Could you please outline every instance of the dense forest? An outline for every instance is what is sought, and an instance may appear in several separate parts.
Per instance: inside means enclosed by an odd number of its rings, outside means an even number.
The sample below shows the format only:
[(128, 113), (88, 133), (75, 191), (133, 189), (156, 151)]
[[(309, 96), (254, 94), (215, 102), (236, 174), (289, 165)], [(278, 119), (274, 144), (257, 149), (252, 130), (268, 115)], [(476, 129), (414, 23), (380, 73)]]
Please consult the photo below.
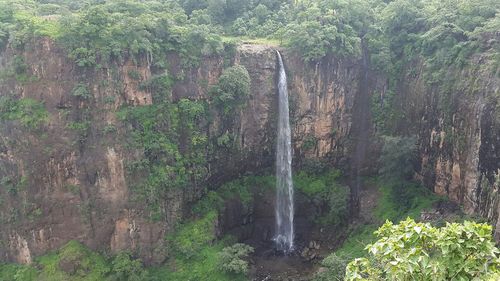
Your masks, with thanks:
[[(499, 225), (500, 155), (499, 141), (500, 107), (500, 1), (494, 0), (29, 0), (0, 0), (0, 128), (0, 200), (0, 224), (6, 229), (0, 246), (0, 281), (55, 280), (220, 280), (500, 280), (500, 252), (494, 234)], [(328, 127), (328, 142), (333, 151), (321, 154), (321, 139), (313, 134), (300, 135), (301, 99), (290, 95), (294, 146), (294, 186), (303, 205), (313, 206), (305, 218), (315, 226), (310, 229), (324, 244), (304, 240), (294, 257), (304, 264), (304, 273), (289, 273), (295, 264), (279, 270), (287, 256), (271, 254), (225, 230), (229, 211), (235, 203), (239, 212), (250, 210), (275, 190), (274, 164), (252, 158), (252, 150), (240, 135), (249, 105), (258, 103), (256, 81), (274, 84), (274, 76), (262, 78), (254, 60), (241, 55), (241, 45), (283, 51), (290, 80), (304, 91), (318, 91), (320, 98), (343, 91), (352, 102), (346, 132)], [(79, 155), (113, 145), (123, 148), (127, 192), (124, 207), (140, 211), (140, 217), (163, 230), (160, 245), (152, 251), (161, 261), (144, 261), (139, 248), (126, 247), (117, 251), (88, 243), (82, 235), (36, 253), (21, 265), (4, 250), (14, 245), (4, 237), (17, 237), (16, 227), (31, 225), (51, 213), (37, 201), (47, 192), (30, 170), (33, 160), (14, 173), (8, 163), (17, 155), (9, 148), (18, 146), (19, 155), (34, 155), (41, 142), (40, 154), (49, 159), (67, 147)], [(61, 70), (68, 59), (74, 82), (63, 81), (64, 73), (57, 74), (65, 96), (54, 109), (49, 109), (42, 93), (38, 99), (29, 95), (45, 82), (46, 61), (32, 67), (38, 44), (55, 53)], [(444, 180), (435, 175), (441, 160), (475, 167), (481, 173), (471, 200), (468, 191), (453, 190), (454, 179)], [(61, 183), (65, 199), (78, 198), (81, 220), (92, 225), (100, 208), (92, 196), (98, 192), (84, 189), (83, 179)], [(297, 77), (311, 75), (316, 84), (354, 74), (358, 75), (345, 88), (361, 93), (356, 95), (346, 90), (325, 90), (296, 83)], [(141, 93), (150, 93), (151, 100), (120, 102), (113, 91), (126, 81)], [(272, 147), (254, 157), (274, 155), (274, 134), (255, 146)], [(221, 70), (198, 80), (194, 79), (208, 64), (216, 64)], [(451, 163), (450, 175), (456, 171), (465, 186), (473, 181), (464, 179), (465, 169)], [(488, 114), (481, 115), (465, 111), (479, 100)], [(97, 187), (101, 174), (85, 171), (83, 178)], [(262, 264), (281, 272), (268, 278), (258, 270)], [(69, 139), (52, 146), (44, 142), (61, 133)], [(174, 204), (182, 205), (174, 221), (169, 208)], [(84, 161), (91, 166), (105, 165), (87, 155)], [(479, 128), (467, 127), (469, 118), (478, 118)], [(477, 148), (477, 163), (464, 157)], [(475, 148), (472, 133), (486, 140)], [(201, 91), (204, 95), (175, 94), (180, 91)], [(125, 78), (116, 78), (122, 66), (127, 66)], [(65, 121), (62, 129), (53, 129), (56, 119)], [(275, 70), (274, 52), (269, 65), (262, 68)], [(318, 108), (338, 105), (316, 102)], [(438, 188), (439, 180), (446, 181), (446, 188)], [(474, 208), (463, 206), (473, 200)], [(300, 64), (305, 70), (291, 69)], [(115, 149), (105, 152), (115, 156)], [(363, 107), (363, 94), (368, 104)]]

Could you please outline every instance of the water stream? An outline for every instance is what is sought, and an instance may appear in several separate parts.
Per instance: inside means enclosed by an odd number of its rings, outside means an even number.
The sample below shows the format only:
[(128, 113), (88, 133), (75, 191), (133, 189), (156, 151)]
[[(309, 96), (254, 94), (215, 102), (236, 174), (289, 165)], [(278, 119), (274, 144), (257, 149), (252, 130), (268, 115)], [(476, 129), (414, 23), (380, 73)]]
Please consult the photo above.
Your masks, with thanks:
[(294, 196), (292, 174), (291, 163), (292, 165), (291, 138), (291, 131), (289, 119), (289, 106), (287, 86), (287, 78), (281, 54), (277, 51), (279, 63), (279, 78), (278, 82), (279, 98), (279, 106), (278, 129), (276, 163), (276, 207), (275, 211), (276, 219), (276, 232), (274, 238), (277, 249), (286, 253), (293, 251), (294, 247)]

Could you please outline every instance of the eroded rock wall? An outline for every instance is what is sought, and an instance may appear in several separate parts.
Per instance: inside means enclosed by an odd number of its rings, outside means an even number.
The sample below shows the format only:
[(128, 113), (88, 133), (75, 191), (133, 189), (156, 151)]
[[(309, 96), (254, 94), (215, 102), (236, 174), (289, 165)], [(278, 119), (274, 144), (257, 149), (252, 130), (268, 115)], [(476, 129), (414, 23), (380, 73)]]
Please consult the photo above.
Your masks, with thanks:
[[(147, 59), (126, 59), (95, 69), (78, 67), (54, 42), (45, 39), (27, 44), (24, 50), (7, 49), (0, 54), (0, 71), (7, 71), (16, 57), (21, 57), (26, 66), (27, 79), (20, 80), (13, 76), (4, 76), (0, 84), (0, 97), (29, 98), (42, 102), (48, 113), (48, 121), (38, 128), (26, 128), (16, 121), (2, 120), (0, 128), (0, 175), (2, 179), (0, 191), (0, 218), (2, 226), (0, 230), (0, 259), (28, 263), (35, 257), (57, 248), (71, 240), (79, 240), (94, 249), (114, 253), (124, 250), (132, 250), (149, 263), (161, 262), (167, 254), (164, 246), (166, 234), (172, 231), (177, 222), (186, 217), (190, 204), (202, 196), (206, 187), (248, 172), (266, 168), (273, 171), (276, 110), (276, 57), (274, 48), (260, 45), (242, 45), (229, 60), (229, 64), (243, 64), (251, 76), (251, 94), (247, 103), (235, 118), (233, 131), (241, 149), (240, 153), (209, 162), (207, 182), (194, 185), (182, 190), (171, 190), (165, 197), (165, 217), (158, 221), (151, 221), (146, 214), (145, 205), (135, 200), (133, 188), (139, 179), (131, 177), (127, 170), (128, 163), (142, 157), (143, 152), (126, 144), (128, 125), (119, 119), (116, 113), (124, 106), (142, 106), (154, 103), (153, 95), (139, 85), (156, 74)], [(292, 101), (294, 151), (296, 160), (303, 157), (327, 159), (333, 163), (347, 163), (353, 104), (357, 94), (359, 69), (355, 62), (328, 58), (316, 64), (306, 64), (296, 54), (283, 50), (289, 78), (290, 94)], [(172, 88), (172, 98), (206, 99), (211, 85), (215, 84), (228, 62), (227, 58), (216, 56), (203, 58), (199, 67), (187, 70), (182, 68), (178, 56), (169, 53), (169, 74), (177, 79)], [(86, 97), (75, 95), (72, 90), (83, 82), (89, 90)], [(215, 120), (210, 129), (216, 131), (219, 125)]]
[(405, 127), (410, 130), (403, 132), (418, 135), (418, 140), (420, 160), (419, 177), (424, 184), (438, 194), (447, 196), (453, 201), (463, 204), (464, 211), (468, 214), (478, 214), (487, 218), (495, 226), (495, 238), (500, 242), (500, 103), (500, 82), (498, 68), (485, 56), (477, 55), (469, 65), (463, 68), (451, 68), (440, 77), (441, 84), (430, 83), (423, 66), (419, 65), (406, 75), (401, 90)]

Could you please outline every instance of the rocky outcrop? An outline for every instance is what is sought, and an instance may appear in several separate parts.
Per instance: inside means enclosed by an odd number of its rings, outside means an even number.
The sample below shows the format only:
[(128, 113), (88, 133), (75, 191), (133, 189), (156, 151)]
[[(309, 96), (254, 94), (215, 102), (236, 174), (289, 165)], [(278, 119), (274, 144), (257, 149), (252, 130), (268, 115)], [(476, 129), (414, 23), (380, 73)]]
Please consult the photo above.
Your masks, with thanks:
[[(27, 44), (23, 51), (7, 48), (0, 56), (0, 71), (10, 75), (1, 75), (0, 97), (29, 98), (41, 102), (48, 112), (48, 121), (37, 128), (26, 128), (16, 121), (2, 120), (0, 124), (0, 192), (0, 241), (0, 259), (28, 263), (35, 257), (61, 246), (70, 240), (79, 240), (93, 249), (104, 250), (114, 253), (127, 249), (133, 251), (149, 263), (161, 262), (168, 253), (163, 246), (166, 234), (172, 231), (176, 223), (187, 215), (190, 203), (202, 196), (206, 184), (215, 186), (224, 180), (248, 172), (267, 168), (273, 170), (276, 108), (277, 99), (275, 82), (276, 58), (273, 46), (241, 45), (232, 58), (213, 56), (204, 58), (199, 67), (184, 70), (176, 53), (169, 54), (169, 75), (177, 79), (172, 88), (172, 99), (205, 99), (225, 67), (231, 63), (244, 65), (251, 76), (251, 94), (247, 103), (235, 119), (233, 131), (241, 149), (240, 153), (209, 162), (207, 182), (181, 190), (171, 190), (164, 197), (165, 218), (152, 222), (145, 213), (145, 205), (135, 200), (133, 188), (138, 179), (130, 176), (126, 167), (133, 161), (140, 158), (143, 152), (126, 145), (128, 126), (115, 115), (123, 105), (142, 106), (154, 103), (154, 96), (139, 85), (155, 75), (153, 68), (146, 59), (126, 59), (108, 64), (96, 69), (78, 67), (55, 43), (46, 39)], [(304, 63), (298, 56), (284, 49), (285, 62), (290, 78), (290, 94), (292, 101), (294, 151), (297, 166), (302, 158), (325, 158), (334, 163), (348, 163), (349, 141), (352, 124), (353, 106), (358, 90), (359, 66), (353, 61), (328, 58), (316, 64)], [(24, 63), (27, 76), (20, 79), (10, 72), (16, 58)], [(86, 88), (85, 96), (75, 93), (75, 89), (83, 84)]]

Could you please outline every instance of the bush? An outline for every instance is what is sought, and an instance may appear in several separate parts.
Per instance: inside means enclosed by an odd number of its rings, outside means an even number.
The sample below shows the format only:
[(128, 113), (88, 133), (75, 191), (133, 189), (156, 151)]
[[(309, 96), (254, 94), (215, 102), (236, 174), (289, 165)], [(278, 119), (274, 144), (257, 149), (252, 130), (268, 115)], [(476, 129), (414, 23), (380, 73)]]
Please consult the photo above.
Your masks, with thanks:
[(71, 93), (71, 95), (84, 100), (88, 99), (92, 96), (89, 90), (87, 85), (83, 83), (78, 83), (73, 89)]
[(367, 246), (370, 257), (356, 259), (347, 265), (346, 272), (346, 280), (486, 280), (496, 274), (500, 273), (500, 252), (492, 240), (492, 227), (488, 225), (465, 221), (463, 224), (449, 223), (444, 227), (436, 228), (427, 223), (418, 223), (409, 218), (396, 225), (388, 221), (375, 232), (379, 240), (373, 244)]
[(318, 272), (314, 278), (314, 281), (341, 281), (344, 279), (346, 266), (352, 260), (348, 257), (340, 256), (336, 254), (332, 254), (327, 257), (321, 262), (322, 270)]
[(24, 98), (17, 100), (7, 96), (2, 96), (4, 97), (0, 97), (0, 121), (5, 120), (16, 120), (20, 122), (23, 126), (30, 129), (34, 129), (46, 123), (48, 120), (49, 115), (44, 105), (40, 102), (34, 99), (28, 98)]
[(212, 91), (216, 105), (221, 109), (224, 115), (234, 118), (233, 114), (238, 109), (246, 102), (246, 100), (250, 93), (250, 77), (245, 67), (240, 65), (236, 65), (225, 69), (219, 80), (217, 85), (212, 90)]
[(228, 273), (241, 274), (246, 274), (248, 271), (248, 263), (245, 259), (248, 255), (254, 251), (253, 247), (245, 244), (237, 243), (229, 247), (225, 247), (221, 252), (218, 257), (219, 259), (218, 263), (221, 270)]
[[(297, 190), (303, 193), (313, 201), (318, 204), (321, 209), (324, 209), (320, 215), (315, 218), (317, 222), (325, 226), (339, 226), (346, 222), (348, 207), (347, 209), (349, 191), (348, 188), (338, 183), (338, 180), (341, 175), (339, 170), (334, 170), (320, 174), (313, 174), (302, 171), (296, 174), (294, 178), (294, 184)], [(326, 209), (322, 207), (325, 205)]]
[(0, 264), (0, 281), (33, 281), (37, 280), (36, 278), (37, 274), (37, 270), (32, 267), (24, 265), (10, 264)]
[(137, 259), (133, 260), (129, 252), (122, 252), (115, 256), (111, 263), (112, 265), (112, 272), (109, 278), (109, 281), (140, 281), (145, 280), (148, 278), (147, 274), (144, 270), (143, 266), (140, 260)]

